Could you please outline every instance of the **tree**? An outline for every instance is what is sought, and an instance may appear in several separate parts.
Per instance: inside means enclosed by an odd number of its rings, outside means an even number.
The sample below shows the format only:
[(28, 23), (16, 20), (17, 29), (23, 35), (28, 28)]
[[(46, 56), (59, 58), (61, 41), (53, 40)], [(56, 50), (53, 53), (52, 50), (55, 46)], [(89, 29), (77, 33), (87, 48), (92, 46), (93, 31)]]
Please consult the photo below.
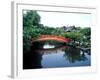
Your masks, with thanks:
[(81, 33), (84, 35), (82, 39), (83, 39), (82, 42), (83, 40), (82, 46), (87, 47), (91, 47), (91, 28), (89, 27), (88, 27), (81, 29), (80, 32)]
[(92, 35), (91, 34), (91, 28), (87, 27), (80, 30), (80, 31), (83, 35), (88, 36)]
[(37, 12), (32, 10), (33, 11), (26, 11), (28, 12), (24, 13), (23, 18), (23, 27), (32, 27), (29, 25), (37, 26), (35, 25), (39, 25), (40, 21), (40, 17)]
[(67, 38), (71, 38), (74, 42), (75, 44), (75, 42), (79, 42), (80, 45), (81, 40), (83, 35), (79, 32), (66, 32), (68, 33), (63, 33), (62, 36)]
[(30, 50), (31, 43), (31, 39), (32, 37), (36, 37), (39, 36), (40, 32), (39, 34), (40, 30), (41, 29), (36, 29), (39, 27), (40, 21), (40, 17), (36, 11), (28, 11), (25, 13), (23, 13), (23, 51), (26, 52)]

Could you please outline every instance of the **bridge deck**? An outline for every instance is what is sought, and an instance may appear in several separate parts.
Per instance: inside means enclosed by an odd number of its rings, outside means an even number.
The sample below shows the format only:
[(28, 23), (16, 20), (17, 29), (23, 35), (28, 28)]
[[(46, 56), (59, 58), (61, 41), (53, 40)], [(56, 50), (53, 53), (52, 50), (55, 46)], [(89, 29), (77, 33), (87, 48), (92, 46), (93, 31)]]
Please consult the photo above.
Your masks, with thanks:
[(62, 42), (70, 42), (72, 40), (70, 38), (66, 38), (61, 36), (49, 35), (41, 35), (40, 37), (36, 39), (37, 40), (32, 39), (32, 42), (41, 41), (54, 40)]

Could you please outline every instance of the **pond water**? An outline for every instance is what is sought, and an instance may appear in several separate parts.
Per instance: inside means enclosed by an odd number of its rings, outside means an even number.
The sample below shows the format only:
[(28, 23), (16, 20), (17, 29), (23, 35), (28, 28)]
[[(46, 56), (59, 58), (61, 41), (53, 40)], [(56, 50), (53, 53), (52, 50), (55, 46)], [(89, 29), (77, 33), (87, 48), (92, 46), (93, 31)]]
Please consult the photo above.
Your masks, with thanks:
[(61, 45), (56, 47), (56, 45), (54, 48), (54, 45), (46, 44), (41, 47), (43, 48), (32, 48), (32, 49), (29, 53), (25, 53), (23, 56), (23, 69), (29, 69), (44, 68), (56, 68), (60, 67), (58, 68), (63, 67), (76, 67), (87, 66), (91, 66), (91, 54), (76, 48), (71, 47), (63, 45), (61, 47)]

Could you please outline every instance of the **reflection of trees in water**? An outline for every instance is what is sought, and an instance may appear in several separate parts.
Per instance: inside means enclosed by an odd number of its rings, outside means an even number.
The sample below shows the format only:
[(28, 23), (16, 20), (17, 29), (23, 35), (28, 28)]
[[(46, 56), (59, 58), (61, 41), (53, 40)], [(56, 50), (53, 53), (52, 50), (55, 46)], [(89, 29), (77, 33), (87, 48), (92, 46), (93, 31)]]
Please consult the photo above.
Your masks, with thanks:
[(80, 51), (81, 50), (76, 48), (70, 47), (68, 48), (66, 48), (65, 51), (64, 57), (68, 60), (69, 60), (70, 63), (73, 63), (77, 61), (83, 61), (87, 60), (86, 56), (85, 56), (84, 52)]
[(42, 58), (42, 54), (39, 53), (35, 51), (30, 51), (29, 53), (25, 53), (23, 56), (23, 69), (31, 69), (38, 68), (42, 68), (41, 62)]
[[(77, 61), (83, 61), (87, 60), (87, 58), (85, 54), (89, 54), (88, 55), (90, 54), (86, 53), (83, 51), (79, 49), (67, 46), (62, 46), (51, 49), (42, 49), (44, 48), (37, 49), (37, 46), (36, 49), (34, 45), (34, 48), (32, 45), (31, 50), (31, 51), (27, 53), (24, 53), (23, 58), (23, 69), (29, 69), (42, 68), (43, 67), (41, 63), (42, 59), (42, 56), (45, 55), (49, 54), (53, 54), (57, 53), (58, 54), (63, 52), (64, 54), (64, 59), (65, 57), (66, 61), (70, 61), (68, 62), (73, 63)], [(34, 44), (37, 45), (37, 43)], [(56, 55), (55, 57), (57, 57)]]

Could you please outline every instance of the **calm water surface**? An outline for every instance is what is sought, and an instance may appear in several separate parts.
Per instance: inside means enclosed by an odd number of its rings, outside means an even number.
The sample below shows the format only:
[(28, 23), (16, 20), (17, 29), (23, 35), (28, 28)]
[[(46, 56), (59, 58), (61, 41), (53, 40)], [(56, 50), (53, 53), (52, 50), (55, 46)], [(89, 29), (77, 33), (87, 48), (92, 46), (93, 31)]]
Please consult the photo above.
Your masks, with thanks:
[(25, 53), (23, 57), (23, 64), (24, 62), (23, 68), (25, 69), (29, 69), (44, 68), (51, 68), (66, 67), (73, 67), (78, 66), (76, 67), (85, 66), (90, 66), (91, 64), (91, 56), (89, 51), (88, 53), (79, 49), (67, 46), (63, 46), (55, 47), (54, 45), (44, 44), (46, 45), (42, 46), (42, 48), (33, 48), (35, 49), (31, 48), (33, 49), (28, 53)]

